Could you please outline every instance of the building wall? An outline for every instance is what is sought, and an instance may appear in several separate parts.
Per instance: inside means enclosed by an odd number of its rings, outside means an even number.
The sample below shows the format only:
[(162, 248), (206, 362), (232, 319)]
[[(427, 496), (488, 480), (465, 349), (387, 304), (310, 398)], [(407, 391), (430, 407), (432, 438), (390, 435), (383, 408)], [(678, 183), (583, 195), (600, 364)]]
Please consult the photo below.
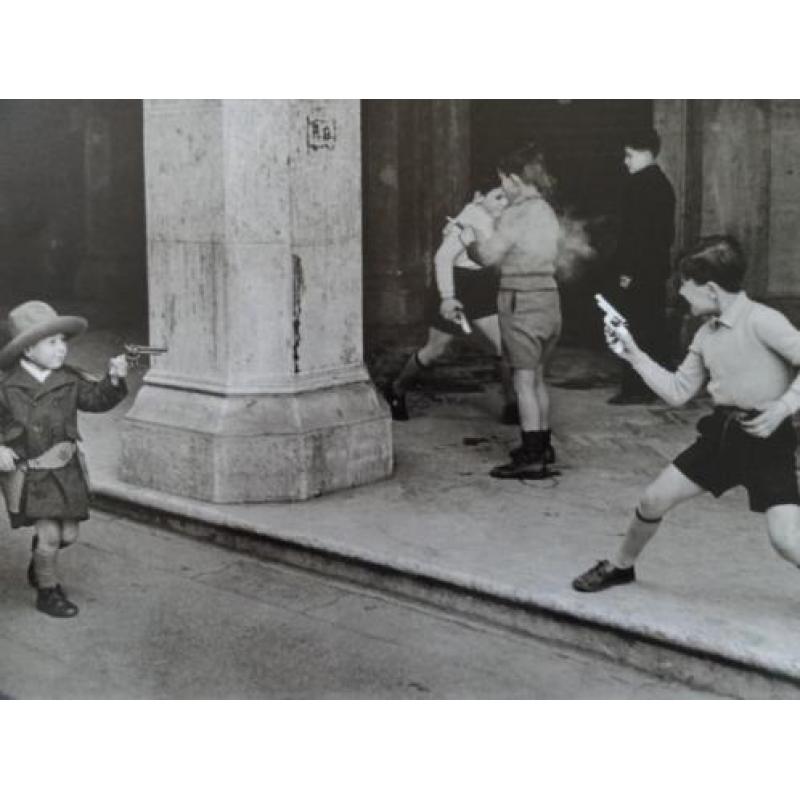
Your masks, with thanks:
[[(0, 101), (0, 277), (5, 307), (34, 295), (80, 304), (91, 303), (112, 321), (122, 314), (146, 315), (142, 107), (140, 101)], [(414, 347), (425, 336), (424, 298), (432, 279), (432, 258), (445, 216), (465, 200), (474, 173), (493, 160), (492, 144), (507, 146), (483, 130), (493, 117), (513, 120), (517, 138), (546, 118), (559, 145), (560, 159), (589, 163), (594, 147), (586, 129), (595, 128), (610, 141), (617, 126), (641, 115), (635, 108), (605, 106), (603, 101), (516, 101), (507, 103), (455, 100), (421, 101), (374, 100), (362, 103), (364, 227), (364, 325), (366, 350)], [(752, 262), (747, 290), (781, 308), (800, 323), (800, 270), (796, 269), (800, 237), (800, 100), (659, 100), (653, 104), (653, 119), (664, 140), (661, 161), (678, 194), (678, 250), (704, 232), (731, 231), (742, 239)], [(575, 192), (581, 192), (592, 171), (576, 170)], [(591, 185), (586, 196), (602, 197)]]
[[(786, 312), (796, 324), (800, 324), (800, 201), (800, 100), (703, 100), (699, 101), (660, 101), (667, 132), (668, 148), (673, 155), (672, 167), (682, 181), (683, 227), (682, 244), (687, 244), (700, 234), (731, 233), (740, 239), (748, 256), (749, 266), (744, 288), (752, 295)], [(682, 118), (683, 125), (674, 124)]]
[(142, 128), (141, 101), (36, 100), (0, 101), (0, 245), (4, 254), (0, 262), (0, 277), (3, 287), (2, 306), (7, 307), (35, 296), (69, 307), (95, 306), (93, 319), (146, 319), (145, 243)]
[(470, 183), (470, 140), (469, 103), (465, 101), (414, 101), (376, 100), (362, 102), (364, 229), (364, 312), (365, 344), (368, 352), (418, 344), (425, 331), (425, 294), (431, 284), (433, 257), (446, 216), (464, 202)]
[(579, 342), (597, 339), (592, 294), (603, 287), (607, 265), (608, 213), (616, 207), (620, 185), (624, 177), (622, 139), (624, 130), (651, 123), (652, 101), (439, 100), (435, 101), (382, 100), (362, 102), (364, 126), (364, 263), (365, 350), (372, 365), (386, 352), (416, 348), (424, 342), (426, 295), (432, 285), (433, 257), (447, 215), (457, 212), (468, 198), (474, 180), (493, 173), (499, 156), (533, 139), (544, 146), (559, 182), (562, 205), (583, 219), (598, 221), (596, 236), (600, 257), (577, 280), (564, 287), (565, 337)]

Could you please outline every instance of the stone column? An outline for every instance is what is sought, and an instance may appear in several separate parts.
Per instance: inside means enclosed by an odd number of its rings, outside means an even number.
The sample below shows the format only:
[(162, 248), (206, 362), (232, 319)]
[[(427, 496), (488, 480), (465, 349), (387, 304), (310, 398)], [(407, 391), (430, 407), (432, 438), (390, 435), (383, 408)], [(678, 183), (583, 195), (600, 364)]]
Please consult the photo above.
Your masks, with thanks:
[(170, 349), (149, 372), (123, 427), (122, 480), (174, 494), (222, 503), (297, 500), (387, 477), (393, 468), (389, 412), (369, 380), (362, 359), (360, 114), (357, 101), (146, 101), (144, 110), (150, 342)]

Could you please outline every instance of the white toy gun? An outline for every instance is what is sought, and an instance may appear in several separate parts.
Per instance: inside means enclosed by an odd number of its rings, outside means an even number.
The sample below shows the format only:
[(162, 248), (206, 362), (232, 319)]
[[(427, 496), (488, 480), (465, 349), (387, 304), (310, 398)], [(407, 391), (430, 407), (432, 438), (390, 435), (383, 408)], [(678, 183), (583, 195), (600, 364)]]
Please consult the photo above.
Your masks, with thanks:
[(472, 330), (471, 326), (467, 318), (462, 309), (458, 308), (455, 313), (455, 323), (460, 326), (463, 332), (468, 335), (471, 334)]
[(613, 334), (613, 330), (621, 326), (627, 327), (627, 320), (599, 293), (595, 295), (595, 300), (598, 306), (604, 314), (604, 324), (606, 331), (612, 332), (607, 334), (607, 340), (610, 348), (615, 354), (620, 355), (624, 352), (624, 344)]

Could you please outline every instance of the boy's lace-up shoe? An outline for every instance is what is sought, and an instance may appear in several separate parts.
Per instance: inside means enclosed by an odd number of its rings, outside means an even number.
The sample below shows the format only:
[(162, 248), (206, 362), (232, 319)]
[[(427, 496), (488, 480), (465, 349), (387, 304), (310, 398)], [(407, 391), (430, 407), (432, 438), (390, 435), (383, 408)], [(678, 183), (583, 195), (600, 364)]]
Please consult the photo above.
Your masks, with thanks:
[(383, 394), (390, 408), (392, 419), (396, 421), (408, 421), (409, 417), (406, 405), (405, 394), (396, 394), (394, 390), (391, 382), (385, 386)]
[(576, 590), (582, 592), (594, 592), (603, 590), (616, 585), (622, 585), (635, 581), (635, 574), (634, 567), (622, 568), (616, 567), (607, 560), (601, 560), (593, 567), (573, 580), (572, 587)]
[(73, 603), (67, 599), (60, 585), (57, 585), (53, 587), (39, 588), (37, 594), (36, 609), (50, 616), (58, 618), (70, 618), (78, 615), (78, 607)]
[[(543, 458), (545, 465), (552, 464), (556, 462), (556, 454), (552, 445), (546, 445), (543, 451)], [(524, 451), (523, 446), (519, 446), (509, 451), (509, 455), (513, 461), (521, 457)]]
[(544, 461), (543, 453), (531, 453), (519, 447), (519, 452), (512, 456), (512, 460), (506, 464), (499, 465), (490, 471), (490, 476), (499, 479), (513, 479), (540, 480), (549, 476), (550, 474)]

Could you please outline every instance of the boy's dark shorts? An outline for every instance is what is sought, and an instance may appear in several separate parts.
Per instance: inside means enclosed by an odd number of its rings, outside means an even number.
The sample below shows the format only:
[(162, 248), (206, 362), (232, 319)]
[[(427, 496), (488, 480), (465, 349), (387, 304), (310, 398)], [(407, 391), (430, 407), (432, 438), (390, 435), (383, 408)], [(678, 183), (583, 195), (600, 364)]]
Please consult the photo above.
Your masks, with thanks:
[(737, 417), (746, 412), (728, 408), (716, 408), (714, 413), (699, 420), (697, 427), (700, 437), (674, 460), (674, 466), (693, 482), (718, 497), (731, 488), (742, 484), (748, 491), (750, 509), (755, 512), (762, 512), (775, 505), (800, 504), (795, 459), (796, 437), (791, 418), (787, 419), (766, 439), (751, 436), (742, 429)]
[[(489, 268), (474, 269), (453, 267), (455, 297), (463, 306), (466, 317), (471, 321), (497, 315), (497, 297), (499, 282), (499, 274), (496, 270)], [(435, 285), (429, 291), (427, 298), (426, 316), (431, 327), (452, 335), (464, 334), (461, 327), (441, 317), (439, 311), (441, 299)]]

